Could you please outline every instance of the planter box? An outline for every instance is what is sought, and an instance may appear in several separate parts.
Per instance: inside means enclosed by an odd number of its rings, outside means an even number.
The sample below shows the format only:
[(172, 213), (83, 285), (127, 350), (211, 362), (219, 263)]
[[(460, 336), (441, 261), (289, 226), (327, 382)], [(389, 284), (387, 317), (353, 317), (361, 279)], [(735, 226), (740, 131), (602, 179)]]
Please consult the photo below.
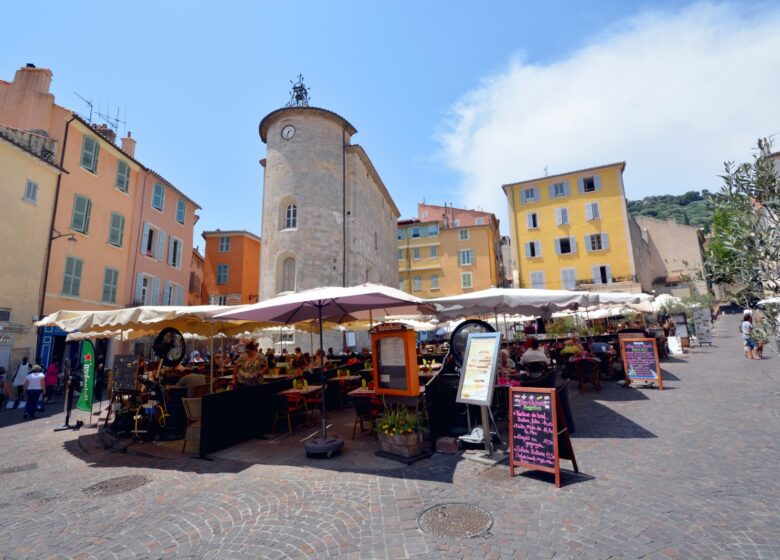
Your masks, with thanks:
[(395, 435), (379, 434), (379, 439), (382, 451), (408, 458), (417, 456), (422, 453), (422, 439), (419, 433), (410, 433), (412, 434)]

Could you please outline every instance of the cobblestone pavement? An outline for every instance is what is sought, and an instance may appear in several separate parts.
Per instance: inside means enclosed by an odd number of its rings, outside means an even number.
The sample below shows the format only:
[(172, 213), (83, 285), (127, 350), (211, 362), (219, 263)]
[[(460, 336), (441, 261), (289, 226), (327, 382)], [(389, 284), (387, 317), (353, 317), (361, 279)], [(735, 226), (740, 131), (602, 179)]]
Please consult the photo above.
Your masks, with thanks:
[[(277, 462), (243, 451), (220, 453), (214, 461), (194, 459), (152, 445), (143, 452), (112, 453), (102, 448), (92, 431), (54, 432), (50, 429), (62, 422), (61, 415), (0, 428), (0, 520), (0, 556), (7, 558), (469, 558), (780, 558), (780, 454), (777, 435), (780, 428), (780, 359), (772, 353), (762, 362), (743, 359), (735, 317), (724, 317), (716, 324), (714, 348), (694, 349), (682, 359), (664, 363), (666, 389), (626, 389), (607, 382), (602, 393), (572, 394), (577, 430), (573, 442), (583, 476), (564, 474), (564, 487), (556, 489), (547, 475), (526, 473), (510, 478), (506, 464), (489, 467), (457, 456), (437, 455), (408, 467), (378, 460), (359, 446), (338, 461), (306, 460), (301, 449)], [(491, 512), (494, 522), (488, 535), (464, 540), (436, 538), (419, 531), (416, 516), (429, 506), (449, 502), (470, 503)], [(149, 483), (113, 496), (82, 492), (84, 488), (117, 476), (144, 475)]]

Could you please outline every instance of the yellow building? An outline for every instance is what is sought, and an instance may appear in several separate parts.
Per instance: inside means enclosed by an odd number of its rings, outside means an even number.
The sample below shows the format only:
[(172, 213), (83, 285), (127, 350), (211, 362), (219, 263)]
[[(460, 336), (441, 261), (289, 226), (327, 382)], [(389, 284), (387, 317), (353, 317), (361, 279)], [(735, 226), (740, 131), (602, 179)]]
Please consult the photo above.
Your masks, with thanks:
[(625, 168), (625, 161), (504, 185), (502, 188), (508, 199), (512, 243), (515, 253), (521, 287), (556, 289), (607, 289), (641, 291), (637, 282), (622, 175)]
[[(418, 211), (421, 216), (431, 216), (427, 219), (400, 220), (398, 226), (399, 288), (419, 297), (430, 298), (461, 294), (497, 286), (501, 283), (498, 223), (494, 215), (490, 213), (447, 208), (443, 213), (431, 211), (431, 205), (419, 205)], [(451, 220), (448, 216), (453, 210), (458, 213), (458, 218)], [(463, 213), (475, 214), (469, 216)]]
[[(0, 126), (0, 206), (3, 210), (0, 222), (0, 254), (3, 260), (2, 285), (0, 292), (0, 366), (11, 372), (25, 355), (34, 360), (37, 332), (32, 322), (40, 312), (42, 279), (59, 175), (62, 171), (56, 164), (53, 156), (56, 151), (55, 141), (43, 135)], [(63, 240), (59, 242), (62, 249), (68, 242)]]

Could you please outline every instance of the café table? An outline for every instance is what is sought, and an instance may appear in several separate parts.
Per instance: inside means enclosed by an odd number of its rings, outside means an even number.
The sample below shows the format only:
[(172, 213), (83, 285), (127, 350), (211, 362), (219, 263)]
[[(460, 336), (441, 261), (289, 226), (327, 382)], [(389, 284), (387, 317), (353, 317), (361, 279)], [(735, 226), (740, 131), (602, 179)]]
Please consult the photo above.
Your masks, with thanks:
[(359, 397), (363, 398), (368, 397), (372, 397), (376, 396), (376, 392), (374, 388), (360, 387), (353, 390), (346, 394), (351, 397)]
[[(309, 385), (302, 388), (293, 388), (281, 391), (278, 394), (290, 399), (294, 399), (301, 396), (304, 400), (317, 394), (323, 389), (323, 385)], [(316, 408), (310, 410), (304, 402), (307, 418), (311, 412), (311, 421), (314, 422), (314, 412)]]

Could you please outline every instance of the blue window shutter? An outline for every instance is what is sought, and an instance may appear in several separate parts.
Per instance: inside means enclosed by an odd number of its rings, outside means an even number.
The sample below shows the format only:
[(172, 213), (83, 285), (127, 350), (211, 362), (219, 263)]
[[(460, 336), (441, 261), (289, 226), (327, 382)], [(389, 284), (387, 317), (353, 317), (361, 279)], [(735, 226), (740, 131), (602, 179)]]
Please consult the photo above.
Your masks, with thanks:
[(157, 253), (155, 259), (161, 261), (163, 257), (165, 246), (165, 241), (166, 235), (164, 231), (159, 231), (158, 236)]
[(168, 305), (170, 301), (170, 296), (171, 286), (170, 282), (166, 281), (165, 280), (163, 287), (163, 293), (162, 304), (164, 305)]
[(178, 285), (176, 287), (176, 305), (180, 306), (183, 305), (183, 290), (182, 286)]
[(560, 245), (560, 241), (559, 239), (555, 239), (555, 246), (556, 254), (559, 255), (561, 254)]
[(180, 239), (178, 245), (177, 243), (176, 258), (176, 266), (177, 268), (181, 268), (182, 264), (182, 254), (183, 244)]
[(535, 254), (537, 257), (541, 257), (541, 242), (539, 241), (534, 241), (535, 249)]
[(600, 267), (598, 266), (593, 266), (592, 269), (592, 279), (594, 284), (601, 284)]
[(612, 283), (613, 279), (612, 278), (611, 265), (607, 265), (606, 268), (607, 279), (608, 283)]
[(607, 233), (603, 233), (601, 234), (602, 242), (602, 247), (604, 250), (609, 249), (609, 238)]
[(563, 182), (564, 186), (564, 192), (566, 197), (568, 197), (570, 194), (570, 186), (569, 181), (565, 181)]
[(533, 228), (532, 217), (532, 213), (526, 213), (526, 217), (527, 227), (528, 229), (532, 229)]
[(591, 235), (585, 235), (584, 238), (584, 244), (587, 252), (590, 252), (592, 249), (592, 242)]
[(599, 175), (595, 175), (594, 178), (594, 187), (596, 191), (600, 190), (601, 186), (601, 182), (600, 177)]
[(540, 194), (539, 189), (538, 187), (534, 187), (533, 190), (533, 200), (535, 201), (539, 201), (540, 199)]
[(174, 246), (173, 248), (174, 240), (174, 236), (170, 236), (168, 241), (168, 245), (167, 264), (173, 266), (175, 257)]
[(134, 304), (144, 305), (145, 303), (141, 298), (143, 287), (143, 274), (138, 272), (136, 279), (135, 295), (133, 301)]
[(578, 189), (580, 193), (584, 193), (584, 181), (582, 177), (581, 177), (577, 179), (578, 183)]
[(578, 252), (577, 251), (577, 241), (575, 237), (570, 237), (571, 252), (574, 253)]
[(592, 220), (593, 216), (592, 207), (590, 203), (586, 203), (585, 207), (586, 211), (586, 220)]
[(152, 284), (151, 305), (159, 305), (160, 291), (160, 281), (158, 278), (154, 278)]
[(525, 245), (525, 254), (527, 258), (530, 258), (531, 256), (530, 245), (532, 242), (526, 242)]
[(143, 230), (142, 239), (140, 249), (141, 254), (146, 255), (146, 248), (148, 243), (150, 231), (150, 223), (144, 223)]
[(550, 199), (556, 198), (555, 197), (555, 193), (554, 184), (550, 184), (548, 188), (548, 194)]

